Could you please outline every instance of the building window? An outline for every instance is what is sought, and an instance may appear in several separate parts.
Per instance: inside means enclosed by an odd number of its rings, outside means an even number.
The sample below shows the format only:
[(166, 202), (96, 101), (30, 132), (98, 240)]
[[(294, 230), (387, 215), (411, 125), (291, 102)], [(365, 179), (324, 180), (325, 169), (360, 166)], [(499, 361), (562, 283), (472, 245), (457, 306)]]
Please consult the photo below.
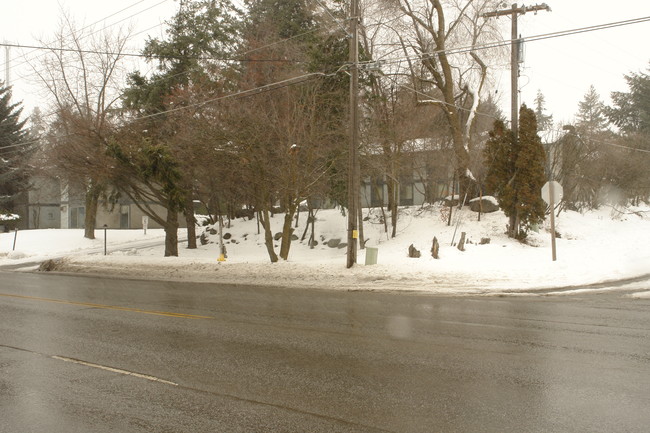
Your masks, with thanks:
[(126, 229), (130, 228), (130, 220), (129, 216), (130, 208), (128, 205), (122, 205), (120, 208), (120, 228), (122, 229)]
[(69, 228), (84, 228), (85, 218), (85, 207), (74, 207), (70, 209), (70, 219)]
[(400, 206), (409, 206), (413, 205), (413, 177), (405, 177), (401, 179), (399, 190)]

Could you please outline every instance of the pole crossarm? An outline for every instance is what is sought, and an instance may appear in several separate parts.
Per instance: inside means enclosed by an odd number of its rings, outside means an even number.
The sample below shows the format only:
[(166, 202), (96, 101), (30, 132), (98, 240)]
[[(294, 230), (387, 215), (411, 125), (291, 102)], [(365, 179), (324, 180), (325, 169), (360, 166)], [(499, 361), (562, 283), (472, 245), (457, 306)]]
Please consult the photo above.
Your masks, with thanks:
[(524, 6), (518, 7), (517, 3), (513, 3), (510, 9), (504, 9), (485, 13), (481, 16), (485, 18), (512, 15), (511, 38), (511, 129), (513, 133), (515, 142), (518, 140), (518, 114), (519, 106), (518, 97), (519, 57), (519, 41), (517, 22), (518, 15), (522, 15), (528, 12), (536, 12), (542, 10), (551, 11), (550, 7), (545, 3), (532, 6)]
[(516, 7), (516, 3), (513, 8), (500, 10), (484, 13), (482, 16), (485, 18), (496, 17), (517, 14), (522, 15), (528, 12), (536, 12), (542, 10), (551, 12), (551, 8), (545, 3), (540, 4), (532, 6), (527, 6), (523, 5), (520, 7)]

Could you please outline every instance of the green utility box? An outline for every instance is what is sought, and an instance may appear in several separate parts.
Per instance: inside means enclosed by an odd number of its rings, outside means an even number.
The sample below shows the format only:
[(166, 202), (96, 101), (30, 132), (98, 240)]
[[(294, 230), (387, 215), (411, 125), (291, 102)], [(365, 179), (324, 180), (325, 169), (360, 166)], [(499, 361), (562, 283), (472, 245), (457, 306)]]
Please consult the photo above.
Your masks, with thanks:
[(368, 247), (366, 247), (365, 250), (366, 251), (365, 256), (365, 265), (372, 265), (377, 264), (378, 248)]

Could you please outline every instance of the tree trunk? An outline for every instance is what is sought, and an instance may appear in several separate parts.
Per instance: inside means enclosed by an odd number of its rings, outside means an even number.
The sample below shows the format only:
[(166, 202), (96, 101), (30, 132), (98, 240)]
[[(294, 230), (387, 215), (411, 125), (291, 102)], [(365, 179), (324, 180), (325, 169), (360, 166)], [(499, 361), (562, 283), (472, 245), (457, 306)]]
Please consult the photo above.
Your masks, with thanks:
[(483, 193), (482, 188), (480, 183), (477, 185), (479, 189), (479, 203), (478, 222), (482, 221), (481, 220), (481, 218), (483, 211)]
[[(514, 222), (514, 232), (515, 238), (519, 238), (520, 234), (520, 230), (521, 220), (519, 210), (517, 210), (516, 215)], [(552, 209), (551, 211), (553, 212), (554, 210)]]
[(273, 234), (271, 230), (270, 223), (270, 217), (269, 210), (265, 208), (258, 214), (259, 218), (259, 221), (264, 229), (265, 243), (269, 257), (271, 262), (274, 263), (278, 262), (278, 257), (274, 250), (273, 238)]
[(512, 238), (516, 238), (518, 236), (519, 226), (518, 211), (514, 210), (512, 213), (509, 217), (508, 236)]
[(465, 246), (466, 232), (461, 232), (461, 236), (457, 247), (459, 251), (465, 251)]
[(165, 249), (164, 256), (166, 257), (173, 256), (178, 257), (178, 214), (176, 210), (172, 205), (172, 209), (167, 209), (167, 216), (166, 223), (164, 227), (165, 233)]
[(187, 229), (187, 249), (197, 249), (196, 234), (196, 220), (194, 216), (194, 204), (192, 198), (188, 194), (188, 198), (185, 199), (185, 209), (183, 213), (185, 218)]
[(313, 212), (313, 208), (310, 209), (311, 219), (311, 223), (310, 221), (311, 228), (311, 232), (309, 240), (309, 246), (312, 250), (315, 246), (315, 219), (316, 221), (315, 215)]
[(227, 253), (225, 245), (223, 241), (224, 241), (223, 234), (223, 216), (219, 215), (218, 219), (219, 229), (219, 238), (220, 260), (223, 259), (227, 258)]
[(84, 220), (84, 237), (90, 239), (95, 239), (95, 233), (94, 235), (100, 192), (101, 194), (101, 188), (91, 181), (91, 185), (85, 195), (85, 211), (86, 209)]
[(291, 244), (291, 238), (293, 234), (294, 230), (292, 224), (295, 212), (296, 207), (288, 204), (284, 219), (281, 242), (280, 253), (280, 257), (284, 260), (288, 260), (288, 257)]
[(384, 228), (387, 238), (388, 240), (388, 230), (387, 219), (386, 214), (384, 210), (383, 203), (381, 203), (380, 206)]
[(306, 225), (302, 235), (300, 239), (301, 242), (305, 240), (311, 221), (313, 217), (313, 209), (311, 205), (311, 200), (307, 199), (308, 211), (308, 215)]
[(374, 181), (372, 184), (371, 182), (371, 188), (375, 188), (375, 189), (378, 193), (378, 194), (381, 198), (380, 207), (380, 211), (381, 211), (384, 228), (384, 230), (388, 237), (388, 228), (386, 214), (384, 210), (383, 190), (381, 189), (383, 188), (378, 185), (374, 185)]
[(455, 179), (455, 175), (452, 180), (452, 189), (449, 204), (449, 213), (447, 225), (451, 227), (453, 208), (453, 203), (455, 195), (455, 186), (456, 184)]
[(391, 238), (395, 238), (396, 236), (396, 232), (398, 217), (398, 211), (397, 200), (394, 200), (391, 207), (390, 211), (391, 215)]
[(359, 196), (357, 196), (358, 198), (357, 214), (358, 222), (358, 237), (359, 235), (358, 244), (360, 249), (364, 249), (365, 247), (365, 242), (363, 222), (363, 216), (362, 209)]
[(397, 220), (397, 215), (398, 205), (397, 201), (398, 197), (397, 190), (398, 192), (398, 184), (395, 179), (396, 171), (393, 166), (391, 171), (391, 175), (387, 182), (388, 204), (388, 208), (390, 213), (391, 219), (391, 238), (395, 238), (396, 234)]

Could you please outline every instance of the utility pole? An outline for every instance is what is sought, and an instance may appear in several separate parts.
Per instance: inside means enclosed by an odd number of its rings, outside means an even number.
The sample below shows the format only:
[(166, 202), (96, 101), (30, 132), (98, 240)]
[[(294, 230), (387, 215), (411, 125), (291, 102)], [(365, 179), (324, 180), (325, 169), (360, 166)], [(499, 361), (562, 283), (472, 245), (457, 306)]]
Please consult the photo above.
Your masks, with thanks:
[(519, 55), (520, 48), (522, 41), (518, 36), (517, 20), (519, 15), (523, 15), (527, 12), (536, 12), (542, 10), (551, 11), (550, 7), (544, 3), (539, 5), (518, 7), (515, 2), (510, 9), (499, 10), (482, 14), (485, 18), (511, 15), (512, 22), (511, 33), (511, 127), (515, 142), (518, 140), (518, 112), (519, 108), (518, 97)]
[(351, 0), (350, 9), (350, 41), (349, 49), (350, 73), (351, 77), (350, 82), (350, 130), (348, 164), (348, 222), (347, 245), (347, 268), (351, 268), (357, 261), (358, 223), (358, 198), (360, 185), (359, 184), (357, 169), (359, 135), (358, 116), (358, 69), (359, 65), (358, 52), (358, 31), (359, 13), (358, 0)]
[(9, 45), (5, 45), (5, 84), (4, 82), (5, 87), (9, 87), (10, 85), (10, 47)]

